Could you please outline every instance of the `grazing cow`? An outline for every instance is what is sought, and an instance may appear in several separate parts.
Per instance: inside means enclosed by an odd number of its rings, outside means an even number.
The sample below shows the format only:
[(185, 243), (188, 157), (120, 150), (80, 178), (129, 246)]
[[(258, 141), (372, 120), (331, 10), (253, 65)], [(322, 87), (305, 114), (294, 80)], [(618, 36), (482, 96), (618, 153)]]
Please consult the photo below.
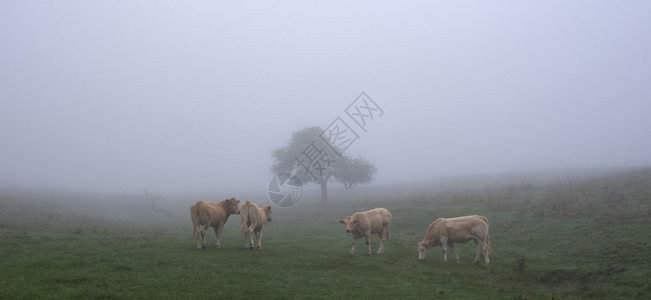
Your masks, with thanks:
[(390, 240), (390, 233), (391, 213), (387, 210), (383, 208), (376, 208), (374, 209), (362, 212), (358, 212), (339, 221), (340, 224), (345, 224), (346, 228), (345, 231), (352, 234), (353, 244), (350, 254), (354, 254), (357, 239), (364, 236), (368, 250), (368, 254), (371, 255), (370, 239), (370, 235), (377, 232), (380, 239), (380, 245), (377, 252), (379, 254), (384, 253), (384, 239)]
[[(190, 209), (192, 222), (193, 222), (193, 238), (197, 239), (197, 250), (206, 249), (206, 242), (205, 235), (209, 227), (213, 227), (214, 229), (217, 241), (215, 246), (220, 249), (220, 238), (221, 232), (228, 218), (232, 214), (240, 214), (239, 203), (241, 201), (231, 198), (218, 202), (198, 201), (192, 205)], [(203, 225), (203, 229), (199, 230), (201, 225)]]
[(455, 255), (458, 263), (460, 261), (453, 244), (454, 242), (463, 243), (473, 240), (476, 248), (475, 264), (479, 259), (482, 251), (487, 265), (489, 262), (490, 244), (489, 239), (489, 226), (488, 221), (485, 217), (476, 215), (453, 218), (439, 218), (430, 224), (427, 232), (423, 240), (418, 243), (419, 259), (425, 259), (430, 249), (435, 246), (441, 246), (444, 254), (444, 261), (447, 261), (447, 247), (449, 246), (452, 251)]
[(258, 249), (261, 249), (261, 240), (264, 228), (267, 222), (272, 222), (272, 212), (270, 206), (260, 207), (248, 200), (243, 204), (240, 210), (240, 215), (242, 219), (242, 225), (240, 229), (240, 234), (244, 232), (246, 242), (245, 249), (253, 249), (254, 242), (253, 239), (253, 235), (255, 235)]

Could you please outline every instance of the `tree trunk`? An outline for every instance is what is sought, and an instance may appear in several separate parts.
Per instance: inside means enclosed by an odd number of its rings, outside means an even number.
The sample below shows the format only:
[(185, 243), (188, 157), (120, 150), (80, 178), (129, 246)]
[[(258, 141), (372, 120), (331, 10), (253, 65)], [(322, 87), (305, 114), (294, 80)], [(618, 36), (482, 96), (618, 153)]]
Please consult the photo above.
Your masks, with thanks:
[(321, 188), (321, 201), (324, 203), (326, 203), (328, 199), (327, 198), (327, 184), (328, 180), (326, 179), (327, 180), (320, 179), (322, 180), (319, 180), (318, 184), (320, 184)]

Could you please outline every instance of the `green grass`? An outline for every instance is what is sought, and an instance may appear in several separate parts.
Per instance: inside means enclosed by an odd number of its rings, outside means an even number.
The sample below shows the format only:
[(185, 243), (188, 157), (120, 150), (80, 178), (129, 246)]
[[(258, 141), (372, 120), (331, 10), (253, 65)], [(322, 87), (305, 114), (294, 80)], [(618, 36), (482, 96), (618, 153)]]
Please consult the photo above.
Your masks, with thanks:
[[(359, 298), (447, 298), (608, 299), (631, 298), (647, 299), (651, 296), (649, 251), (651, 240), (651, 171), (643, 170), (627, 174), (573, 182), (437, 192), (415, 196), (398, 188), (390, 199), (368, 193), (372, 199), (351, 199), (344, 193), (332, 192), (334, 200), (326, 204), (306, 201), (295, 208), (274, 210), (274, 219), (265, 230), (262, 251), (245, 251), (243, 237), (239, 235), (239, 216), (231, 216), (222, 236), (222, 249), (216, 249), (212, 228), (208, 233), (209, 247), (203, 251), (195, 250), (196, 242), (191, 239), (191, 222), (180, 204), (177, 217), (146, 216), (126, 221), (108, 217), (98, 218), (72, 213), (68, 214), (37, 201), (27, 205), (4, 195), (0, 204), (0, 299), (69, 298), (215, 298), (219, 299), (260, 298), (354, 299)], [(440, 248), (433, 249), (425, 260), (418, 260), (415, 243), (422, 239), (429, 223), (438, 217), (480, 214), (489, 217), (492, 253), (490, 265), (473, 264), (474, 250), (472, 243), (456, 245), (462, 263), (457, 264), (453, 256), (444, 264)], [(349, 254), (352, 241), (338, 220), (356, 211), (383, 206), (392, 212), (391, 240), (385, 244), (385, 255), (375, 255), (379, 243), (376, 235), (371, 240), (373, 255), (366, 255), (364, 241), (358, 242), (355, 255)], [(520, 256), (526, 259), (518, 265), (517, 260)]]

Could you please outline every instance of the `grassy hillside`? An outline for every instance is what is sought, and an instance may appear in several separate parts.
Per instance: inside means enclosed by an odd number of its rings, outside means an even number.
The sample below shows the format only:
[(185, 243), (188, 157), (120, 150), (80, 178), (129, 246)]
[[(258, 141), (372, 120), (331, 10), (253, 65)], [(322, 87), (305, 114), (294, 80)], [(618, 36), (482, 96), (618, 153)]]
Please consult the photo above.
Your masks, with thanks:
[[(484, 186), (475, 178), (464, 187), (462, 178), (449, 185), (440, 182), (381, 187), (366, 187), (347, 191), (331, 189), (331, 202), (324, 204), (312, 200), (309, 193), (298, 207), (274, 210), (274, 220), (265, 231), (262, 251), (244, 251), (244, 239), (239, 233), (240, 216), (231, 216), (222, 236), (222, 248), (216, 251), (214, 234), (209, 230), (209, 249), (196, 252), (187, 207), (197, 199), (185, 197), (167, 198), (159, 204), (159, 211), (150, 210), (137, 196), (113, 196), (64, 193), (57, 191), (1, 191), (0, 199), (0, 298), (263, 298), (470, 298), (632, 298), (647, 299), (651, 297), (649, 244), (651, 240), (651, 168), (543, 181), (524, 179), (501, 185), (489, 176)], [(422, 239), (430, 222), (439, 217), (450, 217), (480, 213), (489, 219), (492, 252), (490, 265), (473, 264), (474, 248), (471, 243), (457, 245), (461, 263), (442, 261), (442, 251), (433, 249), (425, 260), (418, 260), (415, 243)], [(357, 211), (383, 206), (392, 212), (391, 240), (385, 244), (385, 254), (367, 256), (363, 241), (358, 243), (356, 255), (349, 254), (351, 240), (338, 220)], [(373, 252), (377, 250), (378, 240), (375, 235), (370, 241)], [(267, 199), (250, 199), (261, 204)]]

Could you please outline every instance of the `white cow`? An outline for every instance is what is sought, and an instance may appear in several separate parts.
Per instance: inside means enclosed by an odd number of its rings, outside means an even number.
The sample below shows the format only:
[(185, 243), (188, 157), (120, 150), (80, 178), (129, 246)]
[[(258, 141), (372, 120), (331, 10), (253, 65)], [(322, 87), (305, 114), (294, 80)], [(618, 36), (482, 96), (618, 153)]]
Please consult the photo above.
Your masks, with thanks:
[(356, 213), (351, 216), (347, 217), (343, 220), (339, 220), (339, 223), (347, 225), (345, 231), (352, 234), (353, 244), (350, 254), (354, 254), (357, 239), (364, 236), (368, 250), (368, 254), (371, 255), (370, 239), (370, 235), (377, 232), (380, 239), (380, 245), (377, 252), (379, 254), (384, 253), (384, 239), (390, 240), (390, 233), (391, 213), (387, 210), (383, 208), (377, 208), (370, 210)]
[(444, 261), (447, 261), (447, 247), (449, 246), (452, 251), (455, 255), (458, 263), (460, 261), (453, 244), (454, 242), (463, 243), (473, 240), (476, 247), (476, 251), (475, 264), (479, 259), (482, 251), (487, 265), (489, 262), (490, 244), (489, 239), (489, 225), (486, 217), (476, 215), (453, 218), (439, 218), (430, 224), (427, 232), (423, 240), (418, 243), (419, 259), (425, 259), (430, 249), (435, 246), (441, 246), (444, 254)]
[[(236, 200), (234, 197), (220, 202), (198, 201), (192, 205), (190, 209), (192, 222), (193, 222), (193, 238), (197, 239), (197, 250), (206, 249), (206, 242), (205, 235), (209, 227), (213, 227), (214, 229), (217, 241), (216, 247), (220, 249), (220, 236), (226, 222), (231, 214), (240, 214), (239, 205), (240, 200)], [(204, 228), (200, 228), (202, 224)]]
[(262, 234), (266, 223), (272, 221), (272, 212), (270, 206), (260, 207), (248, 200), (240, 207), (240, 215), (242, 219), (242, 225), (240, 229), (240, 233), (244, 233), (246, 242), (245, 248), (249, 249), (253, 249), (254, 242), (253, 237), (255, 234), (258, 249), (261, 249), (261, 244)]

